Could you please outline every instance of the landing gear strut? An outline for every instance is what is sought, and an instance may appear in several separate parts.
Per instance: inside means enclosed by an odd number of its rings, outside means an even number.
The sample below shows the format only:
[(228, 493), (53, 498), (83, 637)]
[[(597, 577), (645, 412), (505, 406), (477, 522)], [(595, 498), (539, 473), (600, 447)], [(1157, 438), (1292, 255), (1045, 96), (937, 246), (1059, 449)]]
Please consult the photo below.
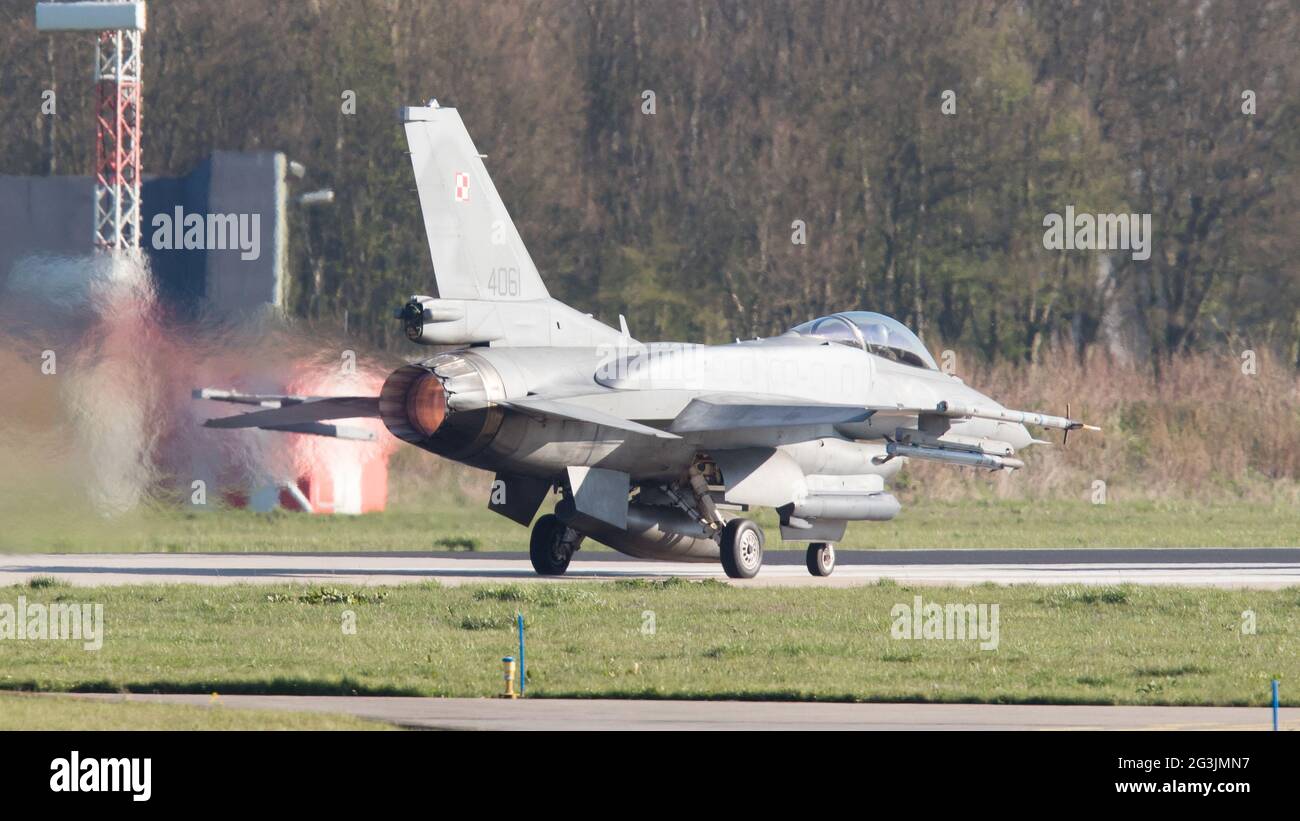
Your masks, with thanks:
[(806, 555), (806, 565), (811, 575), (823, 577), (831, 575), (836, 564), (834, 545), (828, 542), (819, 543), (815, 542), (809, 544)]
[(539, 518), (534, 525), (530, 540), (530, 560), (537, 573), (544, 576), (562, 575), (567, 569), (573, 554), (579, 547), (583, 536), (567, 526), (553, 514), (546, 514)]
[(721, 534), (720, 547), (721, 562), (727, 575), (732, 578), (752, 578), (758, 573), (762, 563), (764, 538), (762, 529), (751, 520), (737, 518), (727, 522)]

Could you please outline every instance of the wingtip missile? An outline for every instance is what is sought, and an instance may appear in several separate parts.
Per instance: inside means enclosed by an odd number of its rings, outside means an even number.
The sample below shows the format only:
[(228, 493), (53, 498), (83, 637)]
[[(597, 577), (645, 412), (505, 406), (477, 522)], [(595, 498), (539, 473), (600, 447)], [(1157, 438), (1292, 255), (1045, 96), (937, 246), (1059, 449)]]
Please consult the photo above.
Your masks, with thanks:
[(937, 404), (934, 412), (940, 415), (955, 418), (966, 417), (988, 419), (1060, 429), (1067, 431), (1082, 429), (1100, 431), (1100, 428), (1069, 418), (1067, 406), (1067, 416), (1055, 416), (1041, 413), (997, 408), (987, 408), (964, 405), (943, 400)]
[(1069, 424), (1063, 428), (1062, 447), (1066, 446), (1068, 443), (1069, 432), (1073, 430), (1082, 430), (1101, 431), (1100, 427), (1087, 424), (1071, 418), (1071, 408), (1070, 403), (1066, 402), (1065, 419)]

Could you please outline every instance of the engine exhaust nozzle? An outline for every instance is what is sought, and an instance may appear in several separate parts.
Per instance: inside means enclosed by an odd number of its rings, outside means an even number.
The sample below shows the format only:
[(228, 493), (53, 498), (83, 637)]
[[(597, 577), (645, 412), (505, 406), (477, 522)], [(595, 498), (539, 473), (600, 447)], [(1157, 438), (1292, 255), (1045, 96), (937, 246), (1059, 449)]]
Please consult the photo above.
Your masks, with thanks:
[(432, 373), (426, 373), (415, 380), (407, 390), (405, 401), (406, 418), (410, 426), (424, 436), (431, 436), (442, 426), (447, 414), (447, 396), (442, 380)]

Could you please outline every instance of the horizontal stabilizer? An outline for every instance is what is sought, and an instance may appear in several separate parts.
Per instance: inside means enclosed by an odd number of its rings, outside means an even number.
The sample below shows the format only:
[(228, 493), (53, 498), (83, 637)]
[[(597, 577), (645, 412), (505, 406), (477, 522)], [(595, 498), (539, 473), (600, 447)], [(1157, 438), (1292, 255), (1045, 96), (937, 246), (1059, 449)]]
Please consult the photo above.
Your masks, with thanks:
[(265, 430), (309, 434), (347, 440), (373, 442), (378, 439), (374, 431), (358, 426), (340, 425), (315, 422), (286, 425), (266, 425), (259, 428)]
[(206, 398), (248, 404), (255, 404), (268, 409), (209, 420), (204, 423), (205, 427), (226, 429), (255, 427), (284, 429), (289, 426), (339, 419), (371, 417), (379, 417), (378, 397), (306, 397), (238, 394), (203, 389), (194, 391), (195, 398)]
[(747, 398), (734, 402), (732, 397), (709, 397), (695, 398), (674, 420), (669, 429), (675, 433), (684, 433), (751, 428), (784, 427), (858, 422), (869, 418), (873, 411), (862, 406), (813, 403), (789, 404), (756, 403)]
[(202, 388), (192, 390), (192, 399), (206, 399), (241, 404), (256, 405), (268, 408), (277, 408), (300, 403), (312, 397), (287, 395), (247, 394), (229, 390), (210, 388)]
[(558, 418), (585, 422), (659, 438), (676, 439), (681, 438), (672, 433), (601, 411), (586, 407), (563, 402), (535, 397), (529, 397), (499, 402), (502, 406), (523, 412)]

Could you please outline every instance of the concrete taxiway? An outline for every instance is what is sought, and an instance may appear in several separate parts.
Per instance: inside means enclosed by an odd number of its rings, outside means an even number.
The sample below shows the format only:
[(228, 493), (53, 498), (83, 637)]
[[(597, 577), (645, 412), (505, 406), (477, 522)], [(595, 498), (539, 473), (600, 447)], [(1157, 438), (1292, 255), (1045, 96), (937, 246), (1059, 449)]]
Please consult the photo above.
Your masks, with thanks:
[[(345, 696), (161, 695), (76, 694), (77, 698), (111, 701), (136, 701), (190, 704), (198, 706), (341, 713), (418, 729), (478, 730), (954, 730), (1272, 730), (1271, 710), (1263, 708), (1211, 707), (1005, 705), (953, 704), (863, 704), (784, 702), (530, 699), (523, 700)], [(1300, 730), (1300, 708), (1281, 709), (1280, 729)]]
[[(911, 585), (1032, 584), (1144, 584), (1269, 589), (1300, 585), (1300, 548), (1093, 549), (1064, 549), (839, 551), (839, 565), (831, 578), (815, 578), (806, 571), (802, 551), (768, 551), (759, 577), (741, 582), (727, 580), (720, 565), (636, 560), (613, 552), (581, 551), (560, 581), (678, 577), (722, 580), (749, 586), (847, 586), (872, 584), (884, 578)], [(0, 585), (24, 583), (35, 577), (52, 577), (81, 586), (156, 583), (228, 584), (273, 583), (388, 585), (434, 580), (447, 585), (509, 581), (557, 581), (536, 576), (525, 554), (515, 553), (363, 553), (133, 553), (0, 555)]]

